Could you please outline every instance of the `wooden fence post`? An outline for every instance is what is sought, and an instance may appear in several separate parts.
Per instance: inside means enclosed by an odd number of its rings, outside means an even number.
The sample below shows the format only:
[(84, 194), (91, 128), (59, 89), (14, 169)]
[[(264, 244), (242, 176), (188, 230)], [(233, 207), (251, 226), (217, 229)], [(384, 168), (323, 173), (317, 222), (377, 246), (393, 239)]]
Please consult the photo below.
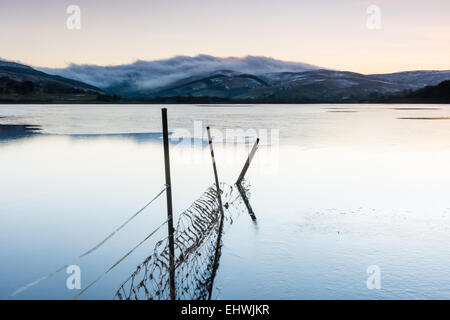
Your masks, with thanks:
[(174, 233), (173, 222), (172, 199), (171, 181), (170, 170), (169, 143), (168, 138), (168, 132), (167, 109), (162, 107), (162, 116), (163, 138), (164, 149), (165, 171), (167, 203), (168, 226), (169, 244), (169, 256), (170, 270), (169, 274), (170, 290), (170, 296), (171, 300), (176, 300), (175, 285), (175, 267), (174, 258), (175, 254), (174, 245)]
[(252, 160), (257, 150), (259, 143), (259, 138), (257, 138), (256, 142), (255, 142), (250, 153), (238, 178), (236, 182), (236, 185), (241, 196), (246, 206), (250, 216), (251, 216), (252, 220), (256, 221), (256, 217), (248, 199), (245, 191), (241, 184), (249, 167)]
[(221, 251), (221, 240), (223, 228), (224, 220), (224, 213), (222, 203), (221, 193), (220, 186), (216, 165), (214, 152), (212, 144), (212, 139), (210, 131), (210, 127), (208, 125), (207, 129), (208, 139), (211, 155), (215, 180), (217, 197), (219, 209), (220, 216), (219, 225), (218, 235), (217, 240), (215, 254), (213, 265), (213, 269), (211, 277), (211, 282), (210, 284), (208, 300), (210, 300), (212, 295), (213, 287), (213, 283), (218, 265)]

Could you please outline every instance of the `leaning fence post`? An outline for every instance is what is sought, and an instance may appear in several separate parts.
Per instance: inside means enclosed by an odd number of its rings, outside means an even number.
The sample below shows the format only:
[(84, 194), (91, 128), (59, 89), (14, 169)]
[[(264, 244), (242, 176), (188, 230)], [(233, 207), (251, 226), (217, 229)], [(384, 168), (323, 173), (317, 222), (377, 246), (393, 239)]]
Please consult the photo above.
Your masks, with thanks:
[(208, 143), (209, 143), (212, 161), (215, 180), (217, 197), (219, 207), (220, 217), (218, 234), (214, 259), (213, 264), (211, 279), (209, 290), (208, 300), (212, 299), (211, 298), (213, 288), (213, 284), (219, 260), (221, 249), (221, 240), (223, 228), (224, 218), (224, 213), (222, 203), (221, 193), (217, 171), (215, 159), (214, 152), (212, 144), (212, 139), (210, 131), (210, 127), (208, 125), (207, 129), (208, 139)]
[(212, 139), (210, 131), (210, 127), (208, 126), (207, 128), (208, 138), (210, 149), (213, 167), (214, 174), (216, 187), (217, 197), (219, 205), (219, 210), (221, 214), (222, 218), (224, 215), (222, 204), (221, 194), (219, 182), (216, 165), (213, 147), (212, 144)]
[(246, 173), (255, 154), (258, 147), (259, 142), (259, 138), (258, 137), (254, 145), (253, 146), (251, 151), (240, 174), (237, 180), (236, 184), (241, 184), (242, 181)]
[(248, 199), (245, 191), (241, 184), (249, 167), (252, 160), (257, 150), (259, 142), (259, 138), (257, 138), (256, 142), (255, 142), (250, 153), (238, 178), (236, 182), (236, 185), (241, 196), (246, 206), (249, 213), (249, 214), (254, 221), (256, 221), (256, 217)]
[(169, 274), (170, 288), (170, 296), (171, 300), (175, 300), (176, 296), (175, 291), (175, 270), (174, 257), (175, 253), (174, 246), (174, 232), (173, 223), (172, 200), (171, 184), (170, 167), (169, 146), (168, 135), (167, 108), (161, 108), (162, 116), (163, 138), (164, 149), (165, 171), (166, 186), (167, 204), (168, 224), (169, 244), (169, 256), (170, 270)]

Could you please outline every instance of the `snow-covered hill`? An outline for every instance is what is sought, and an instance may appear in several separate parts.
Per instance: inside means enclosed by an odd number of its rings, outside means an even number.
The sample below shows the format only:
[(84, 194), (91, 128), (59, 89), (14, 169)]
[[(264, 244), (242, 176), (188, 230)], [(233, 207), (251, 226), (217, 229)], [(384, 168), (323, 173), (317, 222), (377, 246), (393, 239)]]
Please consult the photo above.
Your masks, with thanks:
[(178, 56), (169, 59), (152, 61), (144, 61), (140, 60), (128, 65), (107, 66), (85, 65), (79, 65), (73, 64), (66, 68), (60, 69), (37, 68), (47, 73), (66, 77), (87, 83), (103, 89), (107, 91), (126, 96), (132, 96), (139, 92), (157, 89), (187, 78), (208, 74), (220, 70), (228, 70), (241, 73), (258, 74), (276, 72), (284, 72), (291, 71), (296, 72), (319, 69), (318, 67), (302, 63), (294, 62), (288, 62), (266, 57), (249, 56), (242, 58), (233, 57), (223, 58), (215, 57), (207, 55), (199, 55), (194, 57), (182, 56)]
[(303, 63), (282, 61), (271, 58), (250, 56), (242, 58), (221, 58), (205, 55), (200, 55), (195, 57), (179, 56), (169, 59), (153, 61), (140, 61), (127, 65), (112, 66), (72, 65), (63, 69), (40, 69), (48, 73), (62, 76), (87, 83), (100, 88), (107, 92), (125, 97), (151, 98), (158, 97), (213, 97), (233, 99), (257, 99), (262, 98), (320, 100), (333, 100), (364, 99), (370, 97), (376, 97), (406, 90), (415, 90), (430, 85), (436, 85), (445, 80), (450, 80), (450, 71), (415, 71), (386, 74), (367, 75), (351, 72), (331, 70)]

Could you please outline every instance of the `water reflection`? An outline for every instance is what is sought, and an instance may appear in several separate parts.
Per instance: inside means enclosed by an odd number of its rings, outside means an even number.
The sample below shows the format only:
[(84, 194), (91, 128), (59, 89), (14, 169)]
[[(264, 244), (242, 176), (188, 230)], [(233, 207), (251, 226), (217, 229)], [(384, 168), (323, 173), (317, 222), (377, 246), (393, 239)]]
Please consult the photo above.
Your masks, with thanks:
[(41, 129), (40, 126), (24, 124), (0, 124), (0, 140), (13, 140), (25, 138), (30, 137), (34, 135), (40, 134)]
[(162, 132), (148, 132), (144, 133), (119, 133), (97, 134), (75, 134), (59, 135), (62, 136), (66, 136), (72, 139), (77, 140), (88, 140), (97, 139), (110, 138), (127, 139), (132, 140), (135, 142), (160, 142), (162, 138)]

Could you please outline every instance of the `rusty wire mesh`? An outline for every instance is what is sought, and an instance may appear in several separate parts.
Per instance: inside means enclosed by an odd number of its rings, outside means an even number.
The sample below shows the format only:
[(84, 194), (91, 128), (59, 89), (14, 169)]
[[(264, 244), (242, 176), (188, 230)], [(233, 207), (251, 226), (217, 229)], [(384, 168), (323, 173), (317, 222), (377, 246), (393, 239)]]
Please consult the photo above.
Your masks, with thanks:
[[(221, 251), (221, 239), (220, 235), (223, 231), (220, 227), (221, 214), (219, 210), (215, 185), (213, 185), (185, 211), (180, 215), (174, 231), (175, 253), (175, 265), (176, 299), (189, 300), (195, 300), (210, 299), (215, 275)], [(145, 299), (170, 300), (170, 291), (169, 276), (170, 272), (168, 236), (156, 243), (152, 254), (145, 259), (120, 287), (115, 294), (114, 299), (125, 300), (129, 299), (136, 300)], [(222, 229), (232, 224), (234, 219), (245, 209), (237, 188), (223, 183), (220, 186), (224, 211), (224, 216)], [(244, 188), (248, 192), (248, 187)]]

